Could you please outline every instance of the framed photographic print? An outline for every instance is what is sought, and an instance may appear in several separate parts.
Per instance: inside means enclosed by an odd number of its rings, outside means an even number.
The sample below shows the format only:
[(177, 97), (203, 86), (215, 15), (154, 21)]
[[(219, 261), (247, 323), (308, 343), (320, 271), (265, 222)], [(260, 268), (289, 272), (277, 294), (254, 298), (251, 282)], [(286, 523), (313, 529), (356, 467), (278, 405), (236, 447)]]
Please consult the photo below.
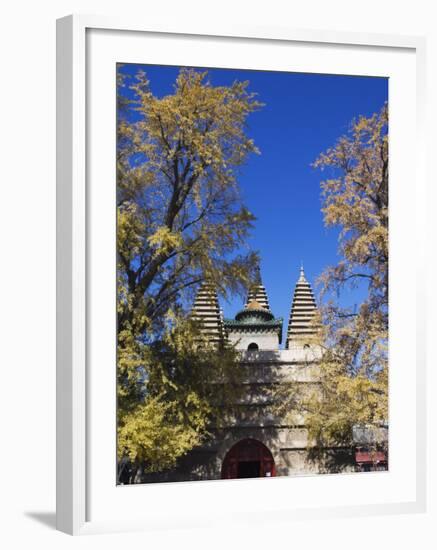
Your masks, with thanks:
[(420, 208), (424, 195), (422, 145), (424, 40), (417, 38), (271, 29), (176, 29), (102, 18), (74, 16), (58, 20), (58, 201), (57, 512), (59, 529), (74, 534), (114, 529), (151, 528), (167, 525), (206, 525), (212, 522), (398, 512), (425, 509), (424, 299), (423, 292), (424, 257)]

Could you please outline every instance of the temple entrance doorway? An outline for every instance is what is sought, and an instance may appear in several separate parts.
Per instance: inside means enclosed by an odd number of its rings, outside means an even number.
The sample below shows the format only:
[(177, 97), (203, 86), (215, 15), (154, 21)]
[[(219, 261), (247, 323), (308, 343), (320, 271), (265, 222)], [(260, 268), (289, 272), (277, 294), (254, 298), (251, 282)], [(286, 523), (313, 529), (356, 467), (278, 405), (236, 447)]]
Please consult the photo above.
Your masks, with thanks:
[(256, 439), (248, 438), (240, 441), (231, 448), (226, 455), (222, 467), (222, 479), (254, 478), (257, 477), (271, 477), (275, 476), (275, 466), (273, 456), (267, 447)]

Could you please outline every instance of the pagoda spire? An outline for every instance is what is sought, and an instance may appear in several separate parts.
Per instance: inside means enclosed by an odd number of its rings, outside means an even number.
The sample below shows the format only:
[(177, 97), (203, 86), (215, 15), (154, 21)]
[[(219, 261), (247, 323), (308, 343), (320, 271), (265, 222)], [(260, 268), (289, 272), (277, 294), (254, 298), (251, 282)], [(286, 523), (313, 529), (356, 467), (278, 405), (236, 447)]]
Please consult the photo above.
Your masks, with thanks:
[(270, 307), (268, 298), (265, 287), (262, 285), (261, 271), (259, 266), (257, 266), (254, 280), (252, 284), (249, 289), (245, 306), (246, 309), (250, 303), (254, 301), (258, 303), (262, 307), (268, 311), (270, 311)]
[(317, 333), (317, 329), (312, 325), (317, 308), (312, 289), (310, 284), (306, 279), (303, 265), (301, 263), (300, 274), (295, 287), (291, 308), (287, 332), (286, 347), (288, 349), (291, 343), (304, 339)]
[(223, 324), (223, 314), (220, 308), (218, 299), (217, 290), (213, 284), (205, 281), (200, 285), (195, 298), (191, 313), (191, 318), (199, 322), (201, 326), (201, 331), (210, 343), (219, 345), (223, 340), (224, 335)]

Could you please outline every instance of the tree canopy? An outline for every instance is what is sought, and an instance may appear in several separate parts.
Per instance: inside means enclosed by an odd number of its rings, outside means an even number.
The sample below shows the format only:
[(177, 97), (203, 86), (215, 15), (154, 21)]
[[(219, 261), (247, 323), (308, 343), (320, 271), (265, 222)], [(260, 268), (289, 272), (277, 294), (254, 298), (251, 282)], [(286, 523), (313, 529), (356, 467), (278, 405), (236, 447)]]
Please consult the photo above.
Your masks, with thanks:
[[(150, 471), (157, 471), (174, 466), (177, 459), (203, 440), (213, 418), (216, 423), (225, 407), (224, 397), (232, 394), (236, 385), (235, 352), (229, 347), (210, 347), (206, 341), (199, 347), (199, 326), (187, 319), (187, 305), (200, 282), (207, 280), (216, 286), (223, 295), (243, 291), (251, 280), (258, 257), (248, 250), (243, 252), (254, 218), (242, 202), (237, 179), (238, 171), (250, 154), (258, 152), (253, 140), (246, 134), (246, 118), (261, 105), (248, 90), (248, 82), (235, 82), (229, 86), (213, 86), (206, 72), (182, 68), (179, 73), (172, 93), (163, 97), (153, 95), (146, 74), (140, 70), (134, 75), (118, 70), (117, 208), (118, 223), (117, 236), (118, 392), (118, 443), (119, 459), (126, 458)], [(221, 406), (216, 402), (221, 395)]]
[[(322, 208), (325, 226), (339, 228), (339, 263), (325, 270), (320, 279), (322, 303), (315, 321), (319, 330), (316, 343), (323, 348), (323, 357), (317, 369), (317, 383), (300, 395), (295, 387), (282, 389), (280, 410), (286, 414), (303, 413), (312, 444), (353, 443), (353, 427), (362, 426), (378, 428), (388, 421), (388, 110), (385, 104), (379, 113), (353, 121), (350, 130), (316, 160), (314, 166), (329, 173), (330, 177), (321, 182)], [(344, 291), (359, 286), (365, 297), (357, 307), (343, 307), (341, 300)], [(288, 395), (284, 401), (284, 392)]]
[[(119, 326), (127, 326), (139, 331), (152, 327), (148, 334), (155, 334), (166, 313), (177, 305), (187, 291), (202, 280), (209, 279), (224, 293), (245, 289), (256, 260), (254, 253), (241, 254), (254, 218), (241, 201), (237, 179), (237, 171), (249, 154), (257, 152), (254, 142), (246, 135), (245, 125), (248, 115), (262, 105), (247, 90), (248, 82), (234, 82), (230, 87), (212, 86), (206, 73), (188, 69), (181, 69), (172, 94), (159, 98), (152, 94), (146, 75), (140, 71), (129, 86), (135, 97), (129, 99), (122, 93), (125, 77), (119, 84), (118, 165), (117, 182), (118, 222)], [(139, 117), (132, 121), (127, 114), (134, 111)]]
[[(145, 473), (156, 472), (175, 467), (177, 459), (201, 443), (209, 436), (212, 425), (217, 428), (226, 417), (233, 412), (234, 403), (241, 392), (242, 372), (236, 367), (238, 359), (237, 353), (230, 345), (218, 349), (203, 338), (199, 327), (190, 319), (181, 320), (170, 329), (161, 340), (142, 348), (140, 368), (132, 369), (120, 368), (119, 373), (119, 411), (118, 454), (120, 462), (124, 457), (128, 457), (135, 470), (140, 467)], [(122, 378), (134, 372), (134, 377), (127, 381)]]

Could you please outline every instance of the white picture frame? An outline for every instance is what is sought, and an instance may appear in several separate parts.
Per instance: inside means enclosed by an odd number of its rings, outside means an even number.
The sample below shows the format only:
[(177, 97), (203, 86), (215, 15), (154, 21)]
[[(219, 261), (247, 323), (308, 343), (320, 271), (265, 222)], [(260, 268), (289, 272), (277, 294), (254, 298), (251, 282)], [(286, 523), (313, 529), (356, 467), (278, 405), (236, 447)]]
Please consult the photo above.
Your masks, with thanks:
[[(87, 33), (94, 30), (158, 36), (163, 40), (180, 36), (225, 38), (232, 41), (263, 41), (273, 44), (301, 43), (321, 46), (337, 45), (345, 47), (392, 49), (408, 52), (415, 56), (415, 75), (416, 97), (415, 127), (416, 156), (414, 164), (417, 197), (424, 197), (424, 138), (425, 40), (419, 37), (331, 32), (282, 28), (244, 27), (215, 28), (194, 26), (181, 28), (163, 24), (159, 26), (120, 18), (74, 15), (58, 20), (57, 25), (57, 528), (71, 535), (101, 531), (150, 528), (159, 524), (159, 517), (165, 510), (157, 510), (155, 519), (151, 520), (146, 512), (130, 519), (109, 516), (96, 520), (89, 516), (91, 472), (90, 442), (88, 413), (92, 396), (90, 388), (89, 355), (90, 340), (87, 328), (90, 298), (89, 291), (88, 223), (90, 215), (87, 184), (87, 120), (90, 105), (87, 86)], [(407, 500), (383, 503), (301, 509), (281, 507), (274, 512), (277, 517), (319, 517), (424, 511), (426, 498), (425, 432), (426, 428), (425, 365), (424, 288), (417, 286), (416, 305), (418, 314), (415, 326), (415, 403), (415, 497)], [(425, 266), (423, 244), (416, 242), (416, 275), (424, 282)], [(416, 236), (424, 223), (416, 213)], [(176, 521), (170, 512), (162, 523)], [(193, 491), (193, 484), (184, 484), (184, 491)], [(268, 516), (271, 510), (258, 509), (263, 516)], [(208, 489), (202, 489), (202, 499)]]

